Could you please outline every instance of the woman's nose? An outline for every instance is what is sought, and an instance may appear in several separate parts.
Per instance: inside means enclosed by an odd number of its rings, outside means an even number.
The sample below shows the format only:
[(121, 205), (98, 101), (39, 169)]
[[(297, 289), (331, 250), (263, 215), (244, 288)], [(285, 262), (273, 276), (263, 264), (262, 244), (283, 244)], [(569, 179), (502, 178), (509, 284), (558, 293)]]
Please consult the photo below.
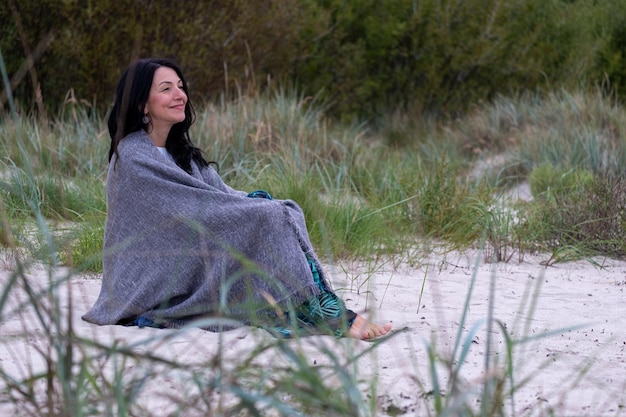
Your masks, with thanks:
[(182, 88), (178, 88), (176, 89), (177, 93), (177, 98), (183, 98), (181, 99), (185, 100), (187, 96), (185, 92)]

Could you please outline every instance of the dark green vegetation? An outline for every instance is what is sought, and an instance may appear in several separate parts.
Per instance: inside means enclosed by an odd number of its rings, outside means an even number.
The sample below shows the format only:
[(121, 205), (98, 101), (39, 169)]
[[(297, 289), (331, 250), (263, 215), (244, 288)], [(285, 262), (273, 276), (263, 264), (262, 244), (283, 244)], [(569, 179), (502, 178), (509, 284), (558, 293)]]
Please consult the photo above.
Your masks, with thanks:
[[(148, 56), (174, 57), (186, 72), (198, 104), (226, 95), (234, 98), (238, 92), (295, 85), (304, 96), (320, 97), (328, 106), (332, 118), (364, 118), (374, 122), (397, 109), (452, 116), (474, 104), (495, 98), (498, 93), (509, 96), (524, 91), (542, 92), (602, 86), (607, 91), (625, 92), (626, 86), (626, 3), (612, 0), (333, 0), (263, 1), (223, 0), (178, 2), (131, 0), (69, 1), (47, 0), (10, 0), (0, 3), (0, 46), (20, 109), (56, 113), (72, 103), (83, 102), (104, 112), (109, 104), (119, 75), (132, 59)], [(0, 101), (6, 106), (6, 95)]]

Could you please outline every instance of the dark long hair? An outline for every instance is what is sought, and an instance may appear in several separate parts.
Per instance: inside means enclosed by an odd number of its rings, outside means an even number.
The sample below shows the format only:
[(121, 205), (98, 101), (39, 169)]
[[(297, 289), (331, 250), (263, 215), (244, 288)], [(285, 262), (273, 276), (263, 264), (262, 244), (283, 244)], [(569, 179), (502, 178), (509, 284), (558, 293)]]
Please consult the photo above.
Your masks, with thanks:
[(189, 98), (188, 85), (179, 67), (172, 61), (165, 59), (156, 59), (142, 59), (134, 62), (127, 68), (121, 77), (117, 87), (115, 101), (107, 122), (111, 143), (109, 154), (109, 162), (115, 153), (115, 156), (120, 141), (130, 133), (144, 129), (145, 125), (142, 120), (146, 103), (148, 99), (155, 71), (160, 67), (168, 67), (174, 70), (183, 83), (183, 89), (188, 98), (185, 109), (185, 119), (181, 122), (174, 124), (169, 132), (166, 143), (166, 148), (179, 166), (187, 172), (191, 174), (191, 161), (193, 160), (201, 166), (205, 166), (209, 164), (203, 156), (201, 150), (193, 145), (189, 136), (189, 130), (195, 119), (195, 111)]

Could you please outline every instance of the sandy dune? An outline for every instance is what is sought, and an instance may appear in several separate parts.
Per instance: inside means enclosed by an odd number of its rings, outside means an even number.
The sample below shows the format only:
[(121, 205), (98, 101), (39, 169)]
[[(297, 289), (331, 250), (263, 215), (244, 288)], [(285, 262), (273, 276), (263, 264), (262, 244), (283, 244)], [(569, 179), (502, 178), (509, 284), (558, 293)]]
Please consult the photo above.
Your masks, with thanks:
[[(500, 372), (505, 365), (506, 352), (503, 331), (495, 325), (488, 334), (487, 322), (489, 306), (493, 305), (493, 318), (503, 325), (512, 339), (536, 338), (514, 347), (514, 384), (524, 383), (505, 406), (506, 415), (548, 416), (551, 411), (564, 416), (612, 416), (624, 414), (626, 403), (626, 334), (623, 323), (626, 312), (626, 262), (607, 259), (595, 259), (598, 266), (586, 261), (572, 262), (545, 267), (540, 264), (541, 256), (525, 256), (523, 261), (512, 260), (508, 263), (484, 264), (479, 252), (430, 254), (417, 264), (363, 263), (327, 265), (335, 288), (346, 300), (350, 307), (379, 321), (393, 321), (394, 336), (385, 340), (361, 358), (354, 371), (362, 381), (363, 395), (375, 395), (380, 410), (377, 415), (425, 416), (432, 405), (426, 393), (432, 389), (426, 347), (431, 345), (442, 359), (450, 359), (459, 333), (463, 343), (470, 345), (469, 353), (463, 362), (457, 364), (468, 403), (479, 407), (477, 390), (484, 378), (485, 361), (499, 363), (488, 372)], [(260, 329), (244, 328), (219, 334), (193, 329), (181, 331), (128, 328), (117, 326), (98, 327), (82, 321), (79, 317), (97, 298), (100, 282), (97, 277), (75, 276), (55, 288), (62, 304), (59, 313), (64, 317), (71, 315), (75, 332), (80, 336), (107, 344), (116, 343), (143, 353), (147, 352), (190, 365), (204, 363), (222, 348), (226, 366), (233, 366), (270, 335)], [(0, 319), (0, 372), (19, 379), (45, 367), (40, 352), (49, 349), (39, 319), (33, 314), (24, 291), (13, 291)], [(181, 378), (156, 368), (144, 369), (135, 363), (123, 373), (151, 374), (139, 402), (159, 416), (174, 409), (172, 397), (194, 396), (193, 389)], [(312, 364), (322, 364), (327, 359), (321, 350), (329, 347), (339, 355), (349, 356), (372, 347), (371, 343), (318, 336), (291, 342), (295, 348), (306, 350)], [(27, 275), (33, 288), (45, 288), (51, 278), (44, 268), (32, 268)], [(267, 367), (285, 365), (285, 359), (272, 352), (258, 358)], [(0, 415), (25, 415), (31, 410), (26, 407), (16, 410), (9, 404), (0, 404)], [(442, 362), (437, 371), (442, 387), (446, 390), (449, 372)], [(3, 289), (12, 275), (9, 264), (0, 273)], [(462, 328), (463, 308), (471, 283), (473, 291)], [(0, 400), (5, 400), (6, 387), (0, 379)], [(63, 278), (67, 271), (56, 270), (53, 279)], [(18, 314), (10, 313), (21, 303), (26, 307)], [(371, 391), (372, 381), (377, 388), (375, 394)], [(45, 386), (35, 388), (43, 395)]]

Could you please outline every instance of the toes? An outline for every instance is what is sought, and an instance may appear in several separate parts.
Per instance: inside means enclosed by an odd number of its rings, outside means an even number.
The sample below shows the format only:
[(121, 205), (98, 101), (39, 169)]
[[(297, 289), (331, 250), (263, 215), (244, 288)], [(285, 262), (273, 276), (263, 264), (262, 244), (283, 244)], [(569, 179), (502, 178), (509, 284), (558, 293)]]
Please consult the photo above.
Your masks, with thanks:
[(360, 338), (362, 340), (369, 340), (377, 338), (386, 335), (390, 331), (392, 327), (391, 323), (388, 323), (382, 326), (374, 323), (368, 322), (366, 319), (359, 315), (354, 322), (352, 326), (353, 334), (352, 332), (352, 337)]
[(373, 324), (368, 324), (366, 331), (363, 332), (363, 339), (370, 339), (379, 337), (384, 335), (388, 333), (391, 329), (391, 324), (387, 324), (384, 326)]

